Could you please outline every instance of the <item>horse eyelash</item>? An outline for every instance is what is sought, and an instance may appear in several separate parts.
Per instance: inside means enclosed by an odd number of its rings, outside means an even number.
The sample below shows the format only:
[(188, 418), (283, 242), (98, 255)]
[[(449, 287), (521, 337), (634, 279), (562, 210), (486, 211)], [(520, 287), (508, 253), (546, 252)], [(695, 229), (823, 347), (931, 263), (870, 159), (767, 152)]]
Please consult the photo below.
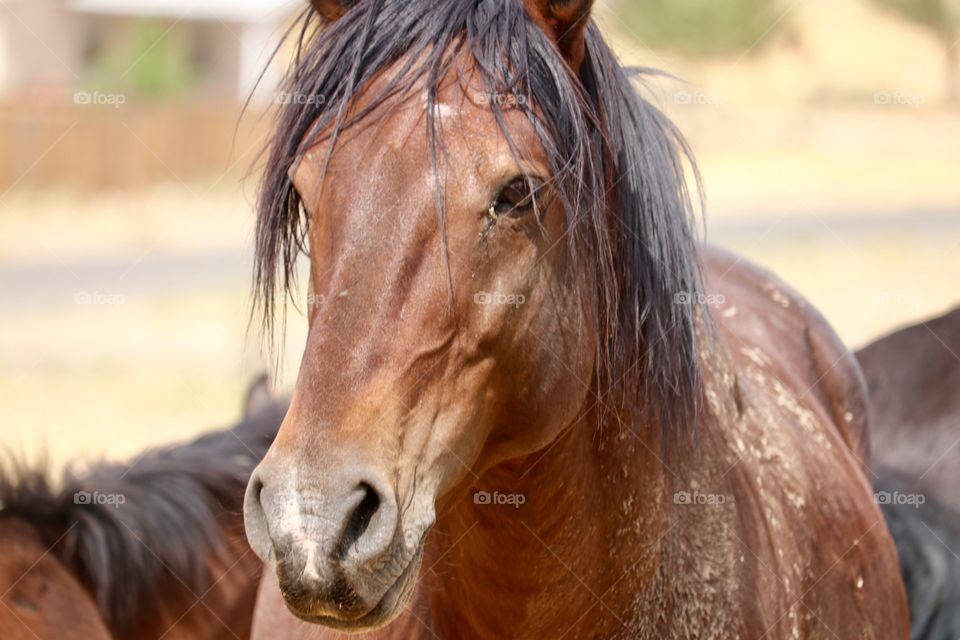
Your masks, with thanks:
[[(492, 201), (484, 217), (484, 225), (479, 234), (481, 242), (485, 241), (493, 229), (505, 215), (496, 213), (496, 201)], [(543, 199), (534, 194), (532, 206), (534, 214), (540, 225), (540, 218), (543, 210), (541, 206)]]
[(496, 202), (492, 201), (484, 217), (484, 224), (479, 234), (481, 242), (484, 242), (487, 238), (490, 232), (497, 224), (499, 217), (495, 212)]

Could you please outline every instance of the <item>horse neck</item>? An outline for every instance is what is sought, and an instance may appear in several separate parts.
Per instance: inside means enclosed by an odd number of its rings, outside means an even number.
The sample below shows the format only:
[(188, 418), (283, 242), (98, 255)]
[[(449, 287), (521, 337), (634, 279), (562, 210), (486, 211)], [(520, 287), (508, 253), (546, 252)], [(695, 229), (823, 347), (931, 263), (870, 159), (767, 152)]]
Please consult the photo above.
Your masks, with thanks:
[(255, 605), (260, 573), (262, 565), (250, 551), (236, 522), (225, 519), (220, 525), (221, 539), (224, 545), (221, 553), (210, 553), (203, 559), (210, 578), (202, 584), (189, 586), (181, 582), (176, 575), (160, 593), (161, 599), (150, 608), (157, 614), (153, 618), (141, 613), (126, 634), (118, 634), (118, 638), (162, 637), (166, 640), (188, 640), (197, 638), (234, 637), (248, 637), (252, 624), (250, 612)]
[(622, 614), (644, 600), (643, 594), (661, 590), (660, 576), (667, 544), (666, 539), (670, 473), (661, 461), (659, 426), (651, 424), (632, 431), (612, 412), (598, 429), (597, 415), (588, 416), (540, 453), (494, 467), (479, 480), (476, 489), (491, 496), (490, 504), (479, 504), (472, 492), (439, 519), (433, 538), (437, 541), (424, 559), (424, 582), (430, 605), (424, 611), (438, 629), (449, 634), (465, 628), (475, 630), (480, 637), (509, 637), (520, 627), (532, 637), (555, 635), (573, 627), (616, 630), (634, 626)]

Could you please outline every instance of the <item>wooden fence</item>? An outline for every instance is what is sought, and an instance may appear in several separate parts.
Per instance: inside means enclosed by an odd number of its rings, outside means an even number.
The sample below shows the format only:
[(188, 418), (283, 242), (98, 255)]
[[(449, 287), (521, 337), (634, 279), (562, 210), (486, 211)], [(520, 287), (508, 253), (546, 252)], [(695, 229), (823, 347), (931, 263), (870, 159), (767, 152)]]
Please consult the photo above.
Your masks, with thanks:
[(23, 101), (12, 101), (0, 104), (0, 189), (61, 187), (90, 190), (120, 187), (134, 187), (167, 182), (211, 182), (243, 177), (254, 165), (270, 125), (270, 117), (262, 113), (248, 113), (239, 121), (240, 107), (235, 104), (122, 105), (50, 104), (30, 104)]

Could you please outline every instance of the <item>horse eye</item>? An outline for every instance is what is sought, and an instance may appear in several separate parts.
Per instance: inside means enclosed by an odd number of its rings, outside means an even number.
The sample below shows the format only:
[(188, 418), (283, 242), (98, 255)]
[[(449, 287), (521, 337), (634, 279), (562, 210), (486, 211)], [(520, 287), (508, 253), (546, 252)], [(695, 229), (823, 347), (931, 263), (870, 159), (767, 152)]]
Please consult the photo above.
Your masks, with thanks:
[(534, 209), (537, 193), (543, 184), (533, 178), (525, 177), (517, 177), (504, 187), (498, 195), (491, 207), (491, 212), (498, 217), (505, 215), (517, 217), (527, 214)]

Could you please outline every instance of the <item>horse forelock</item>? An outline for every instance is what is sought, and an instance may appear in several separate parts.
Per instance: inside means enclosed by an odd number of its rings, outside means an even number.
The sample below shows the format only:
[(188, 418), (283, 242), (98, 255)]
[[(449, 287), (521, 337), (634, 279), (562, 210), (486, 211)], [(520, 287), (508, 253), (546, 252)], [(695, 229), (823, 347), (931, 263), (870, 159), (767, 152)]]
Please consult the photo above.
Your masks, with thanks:
[[(305, 14), (295, 64), (283, 89), (292, 99), (280, 111), (270, 146), (258, 207), (255, 273), (255, 307), (269, 336), (273, 335), (277, 301), (296, 289), (296, 264), (310, 226), (289, 175), (319, 133), (334, 140), (345, 128), (388, 115), (386, 110), (350, 110), (359, 94), (389, 69), (398, 70), (381, 91), (381, 99), (427, 89), (427, 107), (434, 106), (439, 86), (465, 55), (487, 94), (514, 96), (510, 107), (522, 109), (533, 124), (552, 166), (554, 189), (566, 208), (567, 240), (575, 267), (587, 271), (596, 314), (597, 373), (595, 383), (606, 404), (660, 424), (670, 440), (690, 431), (702, 399), (700, 347), (709, 318), (703, 305), (695, 242), (695, 218), (683, 171), (690, 150), (665, 115), (641, 96), (594, 24), (587, 29), (585, 63), (576, 75), (554, 45), (527, 14), (522, 0), (368, 0), (355, 4), (342, 18), (307, 37), (316, 15)], [(427, 124), (436, 164), (444, 149), (437, 109), (427, 108)], [(491, 107), (516, 154), (499, 100), (490, 100)], [(438, 183), (437, 212), (443, 224), (443, 200)], [(385, 100), (371, 99), (364, 102), (383, 104)]]

